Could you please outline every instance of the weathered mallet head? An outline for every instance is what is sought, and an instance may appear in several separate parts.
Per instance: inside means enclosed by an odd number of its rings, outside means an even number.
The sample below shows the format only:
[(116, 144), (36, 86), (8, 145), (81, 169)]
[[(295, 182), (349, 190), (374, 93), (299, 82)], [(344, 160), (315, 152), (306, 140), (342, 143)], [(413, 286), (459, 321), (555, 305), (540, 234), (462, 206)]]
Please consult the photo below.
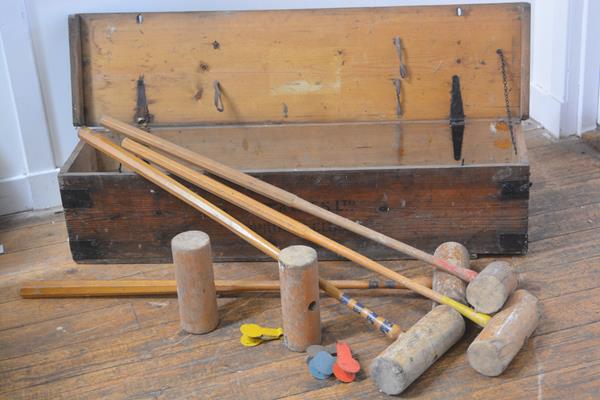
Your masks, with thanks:
[(539, 322), (541, 312), (538, 299), (526, 290), (517, 290), (510, 297), (504, 309), (493, 317), (468, 348), (467, 355), (470, 365), (481, 374), (488, 376), (497, 376), (503, 372), (524, 344), (526, 340), (535, 330)]
[(517, 287), (518, 281), (516, 273), (509, 263), (504, 261), (494, 261), (486, 266), (467, 287), (466, 292), (467, 302), (472, 305), (476, 311), (488, 314), (494, 313), (500, 310), (508, 298)]
[[(466, 288), (467, 284), (462, 279), (435, 267), (433, 271), (432, 286), (433, 290), (450, 298), (461, 303), (466, 304)], [(466, 247), (459, 243), (455, 242), (445, 242), (435, 249), (434, 256), (442, 259), (462, 268), (469, 269), (470, 255)], [(438, 305), (434, 302), (434, 307)]]
[(382, 392), (392, 395), (399, 394), (403, 391), (426, 370), (455, 343), (461, 338), (465, 330), (465, 323), (463, 317), (456, 311), (447, 305), (441, 305), (436, 307), (422, 318), (405, 333), (401, 333), (397, 340), (375, 358), (371, 365), (371, 375), (377, 386)]

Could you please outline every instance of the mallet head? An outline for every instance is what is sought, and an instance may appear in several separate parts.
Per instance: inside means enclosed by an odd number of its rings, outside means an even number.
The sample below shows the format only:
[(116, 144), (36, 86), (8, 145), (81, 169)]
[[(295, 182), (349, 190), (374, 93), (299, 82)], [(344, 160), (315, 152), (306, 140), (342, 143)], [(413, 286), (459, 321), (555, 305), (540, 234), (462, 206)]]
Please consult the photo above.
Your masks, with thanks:
[(468, 348), (467, 355), (470, 365), (481, 374), (488, 376), (497, 376), (503, 372), (524, 344), (527, 338), (531, 335), (538, 325), (541, 313), (538, 299), (526, 290), (516, 290), (507, 302), (505, 308), (493, 317)]
[(406, 332), (401, 334), (396, 341), (375, 358), (371, 365), (371, 375), (377, 386), (381, 391), (387, 394), (400, 394), (454, 344), (462, 337), (465, 329), (465, 323), (463, 317), (456, 311), (449, 306), (439, 305), (422, 318)]
[(516, 288), (518, 281), (516, 273), (509, 263), (504, 261), (495, 261), (487, 265), (467, 287), (466, 292), (467, 301), (478, 312), (489, 314), (495, 313), (500, 310), (508, 298)]
[[(437, 292), (453, 299), (461, 303), (466, 304), (466, 288), (467, 284), (462, 279), (440, 269), (434, 267), (432, 282), (432, 289)], [(435, 249), (434, 256), (447, 261), (452, 264), (462, 268), (469, 269), (470, 255), (466, 247), (459, 243), (455, 242), (445, 242)], [(438, 305), (434, 302), (434, 307)]]

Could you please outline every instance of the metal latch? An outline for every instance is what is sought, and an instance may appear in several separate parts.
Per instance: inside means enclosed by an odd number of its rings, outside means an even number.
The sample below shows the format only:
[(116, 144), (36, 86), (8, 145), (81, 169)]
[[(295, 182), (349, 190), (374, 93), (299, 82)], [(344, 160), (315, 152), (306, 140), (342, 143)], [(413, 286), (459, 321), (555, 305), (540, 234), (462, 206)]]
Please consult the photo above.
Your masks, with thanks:
[(463, 107), (460, 85), (460, 80), (459, 76), (455, 75), (452, 78), (451, 104), (450, 107), (450, 124), (452, 136), (454, 159), (457, 161), (461, 159), (462, 147), (465, 123), (465, 117)]

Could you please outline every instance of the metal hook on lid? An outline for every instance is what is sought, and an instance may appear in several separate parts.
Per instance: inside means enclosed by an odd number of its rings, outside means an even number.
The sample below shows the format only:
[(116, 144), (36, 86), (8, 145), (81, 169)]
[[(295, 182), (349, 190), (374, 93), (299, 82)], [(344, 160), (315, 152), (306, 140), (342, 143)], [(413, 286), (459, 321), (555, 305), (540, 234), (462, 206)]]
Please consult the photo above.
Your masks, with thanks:
[(213, 82), (214, 90), (214, 104), (217, 110), (217, 111), (222, 112), (224, 111), (224, 107), (221, 96), (222, 94), (220, 83), (217, 79)]
[(396, 111), (398, 117), (402, 116), (403, 113), (401, 105), (401, 80), (399, 79), (394, 79), (393, 81), (396, 91), (397, 108)]
[(400, 76), (402, 79), (406, 79), (408, 77), (408, 73), (407, 68), (404, 62), (404, 57), (402, 43), (401, 39), (399, 36), (395, 37), (393, 41), (397, 52), (400, 64), (399, 68)]

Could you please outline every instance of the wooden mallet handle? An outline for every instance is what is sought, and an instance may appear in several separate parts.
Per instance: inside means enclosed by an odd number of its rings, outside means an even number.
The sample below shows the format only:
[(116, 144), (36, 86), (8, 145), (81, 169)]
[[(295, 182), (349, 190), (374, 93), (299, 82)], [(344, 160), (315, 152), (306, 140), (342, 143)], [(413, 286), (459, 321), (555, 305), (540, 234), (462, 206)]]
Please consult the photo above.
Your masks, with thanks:
[[(176, 280), (40, 280), (24, 282), (21, 286), (20, 295), (24, 298), (55, 298), (78, 297), (128, 296), (176, 295)], [(271, 291), (279, 291), (279, 280), (258, 280), (254, 281), (238, 280), (215, 280), (216, 289), (218, 293), (254, 292)], [(406, 289), (393, 281), (367, 280), (329, 280), (330, 284), (339, 289)], [(425, 277), (418, 277), (414, 279), (426, 286), (431, 286), (431, 278)]]

